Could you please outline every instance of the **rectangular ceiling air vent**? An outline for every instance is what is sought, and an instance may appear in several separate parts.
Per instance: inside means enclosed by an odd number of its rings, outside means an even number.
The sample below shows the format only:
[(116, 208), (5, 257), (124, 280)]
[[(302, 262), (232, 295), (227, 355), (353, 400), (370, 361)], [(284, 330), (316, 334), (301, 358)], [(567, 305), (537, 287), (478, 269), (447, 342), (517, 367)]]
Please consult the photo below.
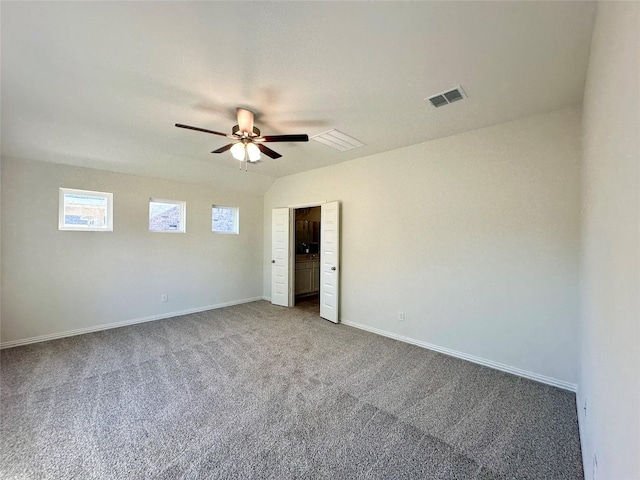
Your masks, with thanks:
[(337, 130), (333, 129), (328, 131), (311, 137), (314, 140), (323, 144), (341, 151), (345, 151), (366, 145), (365, 144)]
[(457, 86), (456, 88), (450, 90), (427, 98), (432, 105), (437, 108), (459, 100), (466, 98), (466, 95), (461, 86)]

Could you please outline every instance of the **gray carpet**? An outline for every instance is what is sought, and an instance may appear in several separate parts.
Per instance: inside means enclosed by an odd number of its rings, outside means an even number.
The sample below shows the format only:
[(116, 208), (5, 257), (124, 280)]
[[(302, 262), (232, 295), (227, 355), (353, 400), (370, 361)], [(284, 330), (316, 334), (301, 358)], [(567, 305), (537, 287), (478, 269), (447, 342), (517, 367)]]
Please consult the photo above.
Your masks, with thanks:
[(392, 479), (583, 479), (574, 394), (342, 325), (330, 324), (308, 311), (275, 307), (264, 301), (4, 350), (1, 354), (1, 479), (204, 479), (369, 478)]

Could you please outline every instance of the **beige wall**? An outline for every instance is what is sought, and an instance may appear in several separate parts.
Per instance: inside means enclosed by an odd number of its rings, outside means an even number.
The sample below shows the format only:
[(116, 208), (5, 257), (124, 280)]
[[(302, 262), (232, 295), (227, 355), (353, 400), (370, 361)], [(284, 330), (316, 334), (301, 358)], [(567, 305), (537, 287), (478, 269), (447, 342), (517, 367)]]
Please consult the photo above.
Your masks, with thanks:
[[(262, 196), (137, 176), (41, 162), (19, 161), (2, 158), (2, 322), (1, 339), (3, 343), (95, 327), (102, 325), (166, 315), (262, 297)], [(58, 187), (114, 192), (114, 232), (58, 231)], [(148, 232), (148, 202), (150, 197), (187, 201), (187, 234)], [(240, 207), (240, 235), (220, 235), (211, 233), (211, 207), (213, 203)], [(162, 293), (170, 295), (167, 303), (159, 302)]]
[[(464, 353), (571, 384), (577, 382), (579, 207), (580, 111), (574, 108), (457, 135), (276, 180), (265, 196), (264, 297), (270, 298), (271, 208), (336, 200), (342, 202), (341, 261), (341, 319)], [(399, 310), (405, 311), (406, 321), (397, 321)]]
[(593, 458), (597, 456), (597, 479), (640, 479), (640, 195), (640, 16), (640, 2), (603, 2), (599, 4), (593, 37), (584, 102), (584, 143), (583, 194), (581, 375), (577, 401), (582, 408), (587, 401), (587, 412), (580, 408), (580, 424), (586, 480), (593, 479)]

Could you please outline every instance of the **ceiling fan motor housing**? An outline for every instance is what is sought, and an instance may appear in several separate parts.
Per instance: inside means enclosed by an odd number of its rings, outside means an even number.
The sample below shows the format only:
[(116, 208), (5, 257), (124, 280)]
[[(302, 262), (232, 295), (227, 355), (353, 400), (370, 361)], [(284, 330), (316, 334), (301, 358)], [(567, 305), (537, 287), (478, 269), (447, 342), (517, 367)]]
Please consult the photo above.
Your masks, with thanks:
[[(240, 131), (240, 129), (239, 125), (235, 125), (232, 129), (232, 135), (242, 136), (243, 132)], [(253, 126), (253, 131), (250, 135), (251, 137), (255, 137), (260, 136), (260, 131), (257, 127)]]

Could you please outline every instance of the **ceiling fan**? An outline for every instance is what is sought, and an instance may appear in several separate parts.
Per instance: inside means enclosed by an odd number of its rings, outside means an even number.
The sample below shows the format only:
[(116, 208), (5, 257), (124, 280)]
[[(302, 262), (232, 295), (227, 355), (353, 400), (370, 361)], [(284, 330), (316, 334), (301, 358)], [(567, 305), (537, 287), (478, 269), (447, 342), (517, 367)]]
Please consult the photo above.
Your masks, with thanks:
[(275, 135), (262, 135), (259, 129), (254, 126), (254, 112), (243, 108), (237, 108), (237, 118), (238, 124), (233, 127), (231, 135), (198, 127), (190, 126), (182, 124), (175, 124), (176, 127), (188, 129), (223, 136), (230, 138), (236, 141), (212, 151), (211, 153), (221, 153), (230, 150), (233, 157), (241, 162), (240, 168), (241, 170), (244, 163), (245, 171), (248, 163), (256, 162), (261, 159), (260, 152), (274, 159), (282, 157), (281, 155), (263, 144), (267, 142), (307, 142), (310, 138), (305, 134)]

